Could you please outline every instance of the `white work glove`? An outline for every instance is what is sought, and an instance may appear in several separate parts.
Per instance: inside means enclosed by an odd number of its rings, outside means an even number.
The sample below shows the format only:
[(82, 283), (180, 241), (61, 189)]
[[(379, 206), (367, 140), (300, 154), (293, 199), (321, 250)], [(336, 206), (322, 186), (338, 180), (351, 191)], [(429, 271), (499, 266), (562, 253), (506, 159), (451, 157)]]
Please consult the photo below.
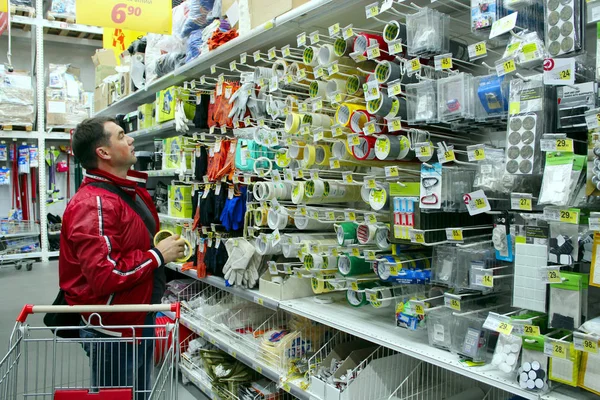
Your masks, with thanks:
[[(235, 239), (228, 239), (225, 244), (228, 255), (228, 259), (223, 268), (224, 278), (232, 285), (236, 285), (241, 286), (243, 283), (244, 272), (248, 265), (249, 261), (254, 254), (255, 250), (254, 246), (246, 240), (242, 238), (237, 238)], [(237, 246), (233, 245), (237, 242)]]
[(185, 114), (184, 108), (183, 101), (177, 101), (175, 112), (176, 131), (181, 133), (185, 133), (189, 131), (189, 127), (188, 125), (189, 121)]
[(246, 269), (244, 272), (244, 278), (243, 283), (244, 287), (249, 288), (254, 288), (258, 282), (260, 277), (258, 270), (260, 266), (263, 257), (259, 253), (255, 253), (250, 260)]
[(249, 82), (244, 84), (229, 98), (229, 104), (233, 104), (230, 112), (228, 118), (240, 121), (243, 120), (244, 116), (246, 112), (248, 99), (250, 98), (254, 91), (254, 83)]

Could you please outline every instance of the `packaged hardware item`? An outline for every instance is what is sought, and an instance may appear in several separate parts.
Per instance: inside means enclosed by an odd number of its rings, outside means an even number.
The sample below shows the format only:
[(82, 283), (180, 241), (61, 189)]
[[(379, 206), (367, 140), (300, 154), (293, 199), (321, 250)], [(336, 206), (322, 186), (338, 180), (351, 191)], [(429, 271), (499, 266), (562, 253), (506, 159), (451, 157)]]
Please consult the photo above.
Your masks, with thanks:
[(193, 119), (195, 111), (195, 106), (189, 102), (190, 91), (180, 87), (173, 86), (156, 93), (155, 112), (156, 121), (158, 124), (175, 119), (175, 111), (178, 103), (182, 102), (185, 114), (188, 119)]
[(156, 120), (155, 115), (155, 111), (156, 103), (152, 103), (144, 104), (138, 107), (138, 125), (139, 129), (146, 129), (154, 126)]
[(51, 0), (49, 9), (48, 14), (49, 19), (61, 18), (69, 21), (74, 22), (76, 17), (76, 0)]
[(497, 11), (496, 0), (471, 0), (471, 31), (475, 33), (480, 33), (483, 35), (488, 34), (491, 27), (497, 18)]
[(511, 174), (532, 174), (534, 170), (536, 138), (536, 126), (538, 117), (536, 113), (511, 115), (508, 122), (507, 136), (506, 165), (506, 171)]
[(423, 8), (413, 14), (407, 14), (406, 18), (407, 40), (408, 53), (413, 56), (418, 55), (427, 55), (442, 54), (448, 52), (449, 46), (449, 37), (448, 33), (449, 25), (449, 20), (448, 16), (430, 8)]
[(455, 314), (453, 321), (454, 323), (452, 333), (452, 351), (469, 360), (475, 362), (481, 362), (486, 360), (487, 350), (489, 344), (490, 330), (482, 328), (488, 313), (478, 312), (471, 313)]
[(554, 57), (580, 50), (582, 43), (582, 2), (579, 0), (547, 0), (544, 2), (545, 8), (545, 14), (546, 30), (545, 34), (546, 40), (546, 47), (550, 56)]
[(549, 364), (549, 374), (548, 378), (553, 381), (563, 383), (575, 387), (577, 386), (578, 382), (582, 352), (575, 349), (573, 343), (570, 343), (566, 358), (550, 357)]
[(472, 75), (464, 73), (459, 73), (445, 78), (437, 79), (437, 91), (438, 119), (442, 122), (448, 122), (460, 119), (470, 119), (474, 117), (472, 89)]
[(546, 152), (546, 161), (543, 175), (542, 186), (538, 201), (538, 205), (545, 205), (550, 204), (558, 206), (563, 206), (568, 205), (568, 202), (573, 192), (571, 190), (573, 186), (571, 180), (572, 172), (574, 164), (574, 158), (573, 153)]
[(411, 84), (406, 85), (407, 103), (407, 119), (409, 124), (428, 123), (437, 121), (437, 104), (436, 85), (435, 81), (426, 80), (419, 83)]
[(170, 216), (182, 218), (192, 218), (192, 186), (184, 185), (170, 185), (168, 189), (169, 193), (168, 204), (168, 213)]
[(492, 118), (497, 118), (505, 116), (508, 110), (508, 82), (504, 76), (498, 77), (496, 74), (478, 77), (473, 77), (473, 87), (476, 92), (477, 100), (475, 100), (475, 116), (477, 120), (484, 120)]
[(25, 71), (18, 71), (8, 72), (4, 65), (0, 65), (0, 125), (18, 125), (29, 126), (33, 124), (35, 115), (34, 106), (34, 92), (31, 77), (29, 73)]
[(528, 336), (524, 335), (522, 338), (522, 345), (523, 349), (521, 355), (521, 362), (517, 372), (517, 382), (521, 388), (525, 390), (543, 392), (548, 390), (547, 377), (548, 379), (548, 356), (544, 354), (544, 336)]
[(505, 374), (509, 374), (517, 369), (519, 365), (518, 362), (521, 349), (522, 340), (519, 336), (500, 334), (494, 351), (494, 355), (491, 364)]
[(550, 222), (550, 230), (548, 256), (548, 261), (554, 263), (564, 265), (571, 265), (574, 261), (578, 261), (579, 250), (578, 231), (577, 225), (557, 222)]
[(550, 285), (549, 327), (571, 330), (577, 329), (583, 323), (583, 317), (587, 312), (588, 275), (575, 273), (561, 272), (561, 278), (563, 282)]

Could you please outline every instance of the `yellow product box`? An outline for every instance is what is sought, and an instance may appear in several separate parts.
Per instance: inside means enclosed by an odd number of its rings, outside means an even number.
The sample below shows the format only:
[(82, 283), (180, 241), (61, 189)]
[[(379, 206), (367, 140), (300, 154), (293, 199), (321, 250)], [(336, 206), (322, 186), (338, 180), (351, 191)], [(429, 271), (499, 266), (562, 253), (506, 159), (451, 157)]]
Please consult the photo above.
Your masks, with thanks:
[(182, 185), (169, 185), (168, 206), (168, 212), (170, 216), (181, 218), (192, 218), (193, 213), (192, 206), (192, 186)]
[[(183, 147), (187, 144), (187, 138), (180, 136), (175, 137), (163, 139), (163, 149), (164, 153), (163, 158), (163, 169), (181, 169), (181, 158), (182, 156), (181, 151)], [(186, 169), (191, 169), (191, 156), (186, 157)]]
[(155, 103), (147, 103), (149, 104), (144, 104), (138, 107), (138, 129), (146, 129), (151, 127), (155, 125), (155, 119), (154, 115), (155, 111)]
[(156, 93), (156, 121), (158, 124), (175, 119), (175, 111), (178, 100), (182, 100), (184, 105), (184, 110), (187, 118), (191, 120), (193, 119), (195, 112), (195, 105), (189, 102), (189, 97), (190, 91), (181, 87), (173, 86)]

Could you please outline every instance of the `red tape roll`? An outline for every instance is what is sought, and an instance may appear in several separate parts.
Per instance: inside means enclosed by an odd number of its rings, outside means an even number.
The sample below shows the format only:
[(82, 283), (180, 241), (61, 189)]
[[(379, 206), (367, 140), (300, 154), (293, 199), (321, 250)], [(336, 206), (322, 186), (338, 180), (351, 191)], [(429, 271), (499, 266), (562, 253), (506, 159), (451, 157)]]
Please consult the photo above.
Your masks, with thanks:
[(375, 158), (375, 151), (374, 149), (376, 141), (376, 138), (372, 136), (364, 136), (359, 136), (360, 144), (352, 147), (352, 151), (354, 156), (357, 160), (371, 160)]
[(387, 44), (381, 35), (377, 35), (368, 33), (360, 33), (354, 38), (353, 49), (354, 52), (360, 52), (366, 57), (366, 48), (377, 43), (379, 44), (380, 53), (380, 57), (376, 58), (379, 60), (386, 60), (390, 61), (395, 59), (395, 57), (389, 54), (389, 49)]

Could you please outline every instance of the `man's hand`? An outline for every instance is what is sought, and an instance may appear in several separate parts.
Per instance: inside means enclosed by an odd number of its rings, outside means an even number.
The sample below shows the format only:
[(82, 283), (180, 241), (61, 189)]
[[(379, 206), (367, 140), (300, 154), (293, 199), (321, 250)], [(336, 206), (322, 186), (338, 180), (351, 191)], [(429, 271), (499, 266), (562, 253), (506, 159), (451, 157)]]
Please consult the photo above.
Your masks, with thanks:
[(161, 241), (157, 244), (156, 248), (162, 255), (164, 259), (165, 263), (169, 263), (184, 257), (185, 253), (185, 240), (178, 235), (172, 235)]

